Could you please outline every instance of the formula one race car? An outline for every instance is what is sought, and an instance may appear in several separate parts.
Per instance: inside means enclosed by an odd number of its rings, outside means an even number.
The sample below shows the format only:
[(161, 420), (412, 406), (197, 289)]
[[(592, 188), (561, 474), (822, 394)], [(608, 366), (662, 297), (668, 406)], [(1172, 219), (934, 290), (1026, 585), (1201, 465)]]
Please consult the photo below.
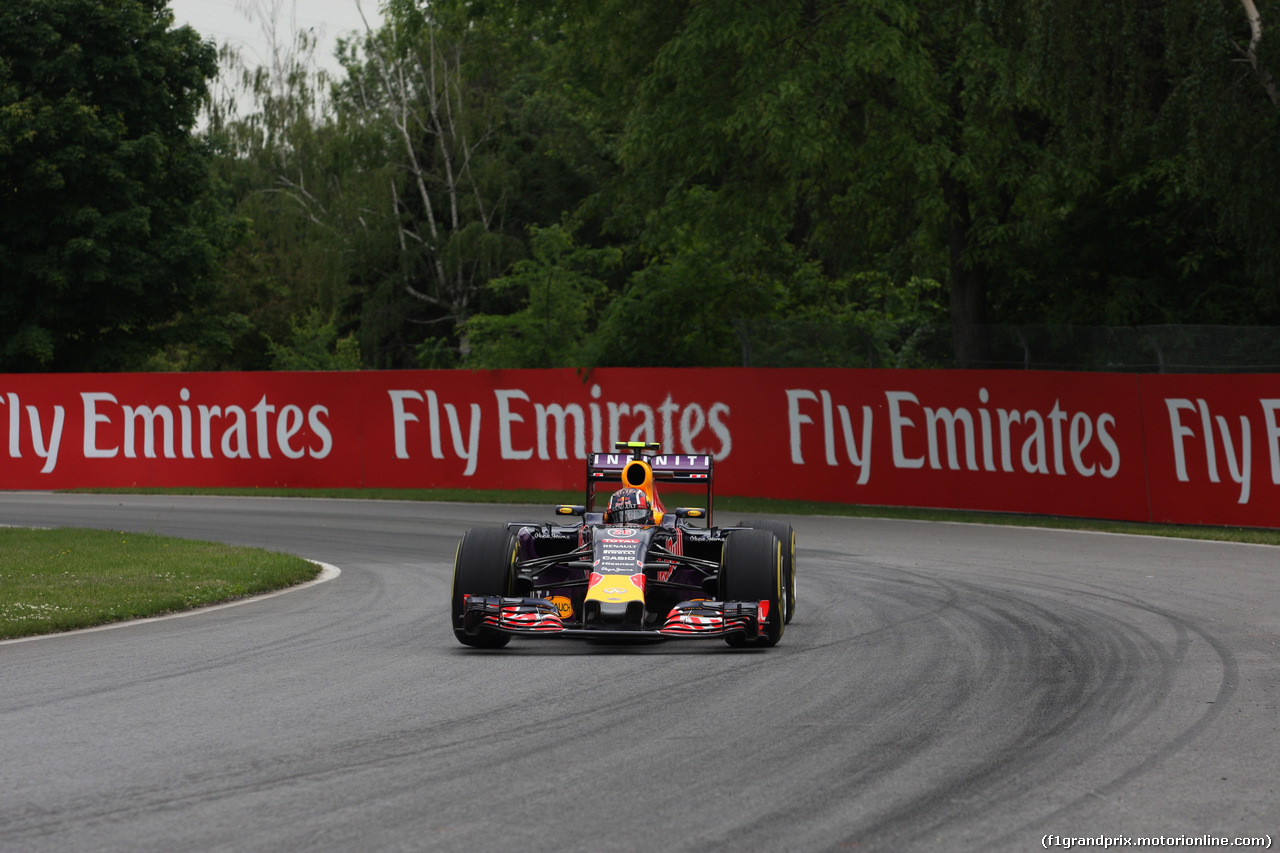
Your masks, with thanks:
[[(582, 638), (604, 640), (654, 640), (721, 637), (733, 647), (776, 645), (795, 610), (795, 535), (790, 523), (748, 520), (735, 527), (715, 528), (712, 523), (713, 456), (707, 455), (659, 455), (659, 444), (619, 441), (616, 453), (592, 453), (587, 458), (586, 504), (555, 506), (556, 523), (511, 523), (499, 528), (472, 528), (464, 534), (456, 554), (451, 607), (454, 633), (464, 646), (503, 648), (513, 636)], [(706, 507), (664, 508), (655, 487), (660, 482), (706, 488)], [(597, 488), (621, 484), (597, 510)]]

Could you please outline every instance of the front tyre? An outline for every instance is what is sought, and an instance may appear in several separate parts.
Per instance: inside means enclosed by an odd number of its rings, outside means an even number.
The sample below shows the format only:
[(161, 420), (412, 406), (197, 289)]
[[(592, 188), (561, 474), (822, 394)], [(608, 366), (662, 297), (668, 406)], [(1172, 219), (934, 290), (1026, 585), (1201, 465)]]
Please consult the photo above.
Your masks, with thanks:
[(796, 539), (794, 530), (791, 524), (775, 520), (746, 520), (739, 523), (739, 527), (770, 530), (782, 544), (783, 569), (787, 598), (785, 621), (789, 624), (793, 618), (797, 599), (796, 590)]
[[(719, 578), (721, 599), (725, 601), (759, 601), (768, 603), (767, 625), (763, 628), (754, 644), (767, 647), (775, 646), (783, 634), (787, 600), (787, 589), (784, 581), (782, 544), (771, 531), (764, 529), (751, 529), (733, 532), (726, 538), (723, 550)], [(726, 642), (732, 646), (743, 646), (747, 641), (742, 634), (726, 636)]]
[(508, 644), (510, 636), (484, 628), (472, 636), (463, 631), (463, 601), (465, 595), (494, 596), (507, 596), (511, 594), (515, 572), (517, 545), (515, 537), (505, 528), (472, 528), (465, 533), (456, 551), (451, 603), (451, 611), (454, 633), (459, 642), (470, 647), (493, 649), (501, 648)]

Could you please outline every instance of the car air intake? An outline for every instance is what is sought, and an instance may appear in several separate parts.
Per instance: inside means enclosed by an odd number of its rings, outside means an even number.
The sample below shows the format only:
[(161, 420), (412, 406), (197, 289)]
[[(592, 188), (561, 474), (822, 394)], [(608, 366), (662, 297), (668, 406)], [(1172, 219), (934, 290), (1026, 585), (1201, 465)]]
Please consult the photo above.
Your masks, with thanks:
[(627, 485), (634, 487), (643, 487), (648, 479), (648, 472), (645, 465), (641, 463), (632, 462), (627, 465), (624, 474), (624, 479)]

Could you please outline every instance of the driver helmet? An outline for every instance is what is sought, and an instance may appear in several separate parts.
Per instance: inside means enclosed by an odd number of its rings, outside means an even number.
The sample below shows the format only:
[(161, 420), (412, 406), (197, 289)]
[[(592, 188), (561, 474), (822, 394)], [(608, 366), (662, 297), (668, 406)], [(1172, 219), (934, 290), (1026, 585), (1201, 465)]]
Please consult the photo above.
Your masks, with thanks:
[(611, 497), (604, 517), (605, 523), (616, 524), (653, 524), (653, 508), (645, 492), (638, 488), (625, 488), (617, 491)]

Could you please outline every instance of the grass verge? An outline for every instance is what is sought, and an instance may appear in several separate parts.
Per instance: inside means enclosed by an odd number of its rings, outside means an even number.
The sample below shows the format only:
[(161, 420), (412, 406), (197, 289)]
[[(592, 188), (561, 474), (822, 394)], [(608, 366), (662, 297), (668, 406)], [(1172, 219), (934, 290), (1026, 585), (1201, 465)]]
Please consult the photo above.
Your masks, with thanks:
[(300, 558), (259, 549), (141, 534), (91, 530), (0, 528), (0, 640), (70, 630), (217, 604), (311, 580), (320, 572), (316, 565)]
[[(725, 514), (749, 514), (753, 516), (776, 514), (818, 515), (977, 523), (1092, 531), (1272, 545), (1280, 545), (1280, 530), (1260, 528), (1175, 525), (1019, 514), (779, 500), (725, 496), (715, 496), (715, 508), (719, 524), (736, 522), (737, 518), (725, 518)], [(426, 489), (381, 489), (149, 488), (115, 489), (78, 489), (79, 493), (148, 494), (191, 494), (236, 496), (406, 500), (453, 502), (533, 504), (581, 503), (583, 491)], [(699, 505), (696, 497), (685, 499), (692, 505)], [(666, 504), (675, 505), (675, 501), (669, 497)]]

